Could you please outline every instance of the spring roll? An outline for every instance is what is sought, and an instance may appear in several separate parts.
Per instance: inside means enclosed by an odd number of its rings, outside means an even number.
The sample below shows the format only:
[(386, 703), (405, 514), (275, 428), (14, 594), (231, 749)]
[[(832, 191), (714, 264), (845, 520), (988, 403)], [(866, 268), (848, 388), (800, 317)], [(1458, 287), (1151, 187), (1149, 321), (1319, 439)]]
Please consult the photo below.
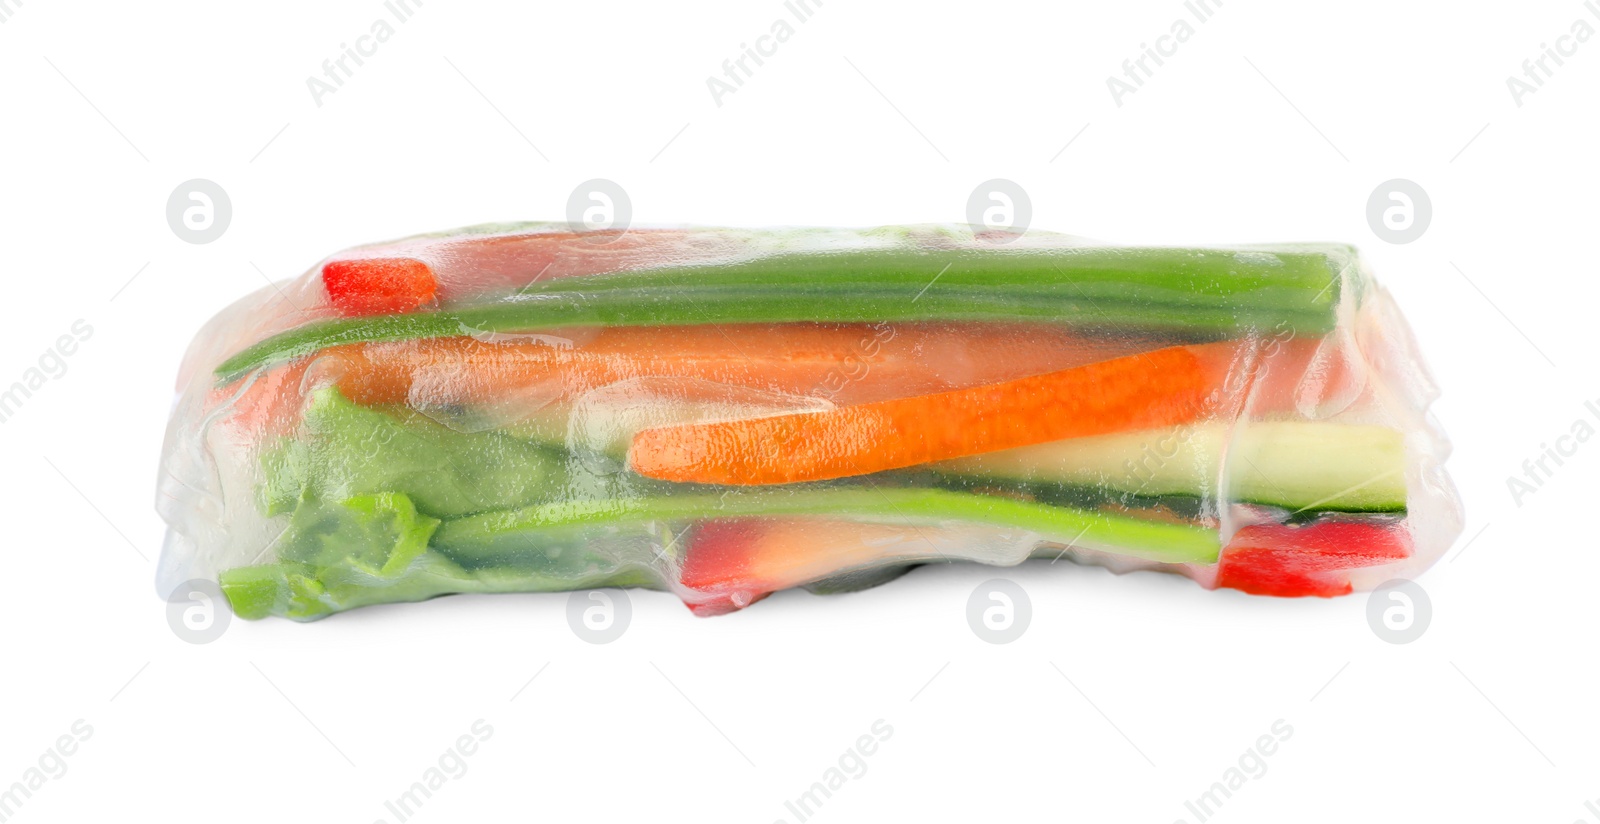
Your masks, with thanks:
[(311, 620), (358, 606), (464, 593), (642, 587), (672, 592), (698, 614), (728, 613), (792, 586), (837, 593), (881, 584), (920, 564), (959, 561), (1009, 567), (1032, 557), (1182, 574), (1204, 586), (1272, 596), (1338, 596), (1422, 571), (1461, 531), (1460, 503), (1442, 467), (1449, 445), (1427, 410), (1437, 393), (1402, 316), (1350, 246), (1322, 244), (1189, 248), (1109, 246), (1041, 232), (1005, 237), (963, 226), (763, 230), (701, 228), (587, 232), (556, 223), (481, 226), (352, 249), (233, 304), (201, 329), (183, 362), (164, 448), (157, 501), (169, 529), (157, 584), (165, 591), (192, 579), (214, 580), (237, 615)]

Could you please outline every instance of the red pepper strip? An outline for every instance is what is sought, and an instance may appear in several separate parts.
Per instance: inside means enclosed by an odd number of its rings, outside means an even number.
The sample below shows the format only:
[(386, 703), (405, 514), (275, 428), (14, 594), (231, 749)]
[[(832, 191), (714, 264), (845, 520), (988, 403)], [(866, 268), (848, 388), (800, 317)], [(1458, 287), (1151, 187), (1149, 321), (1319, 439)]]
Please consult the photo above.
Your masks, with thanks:
[(1381, 524), (1353, 521), (1329, 520), (1302, 526), (1270, 525), (1249, 526), (1237, 531), (1220, 556), (1217, 586), (1237, 589), (1251, 594), (1287, 597), (1333, 597), (1352, 593), (1349, 570), (1380, 565), (1411, 557), (1411, 537), (1403, 524)]
[(708, 600), (685, 603), (693, 613), (700, 616), (713, 616), (735, 611), (763, 598), (779, 588), (758, 580), (760, 564), (754, 541), (764, 532), (759, 521), (744, 519), (706, 521), (696, 527), (680, 577), (682, 584), (707, 595)]
[(698, 596), (688, 599), (688, 607), (698, 615), (713, 615), (742, 609), (774, 592), (819, 581), (844, 573), (919, 562), (979, 539), (990, 529), (982, 525), (952, 526), (930, 531), (919, 526), (811, 518), (778, 518), (770, 517), (705, 520), (694, 528), (679, 580)]
[(365, 258), (327, 262), (322, 271), (323, 285), (331, 301), (343, 316), (364, 316), (412, 312), (434, 302), (438, 288), (438, 282), (431, 268), (424, 262), (408, 258)]

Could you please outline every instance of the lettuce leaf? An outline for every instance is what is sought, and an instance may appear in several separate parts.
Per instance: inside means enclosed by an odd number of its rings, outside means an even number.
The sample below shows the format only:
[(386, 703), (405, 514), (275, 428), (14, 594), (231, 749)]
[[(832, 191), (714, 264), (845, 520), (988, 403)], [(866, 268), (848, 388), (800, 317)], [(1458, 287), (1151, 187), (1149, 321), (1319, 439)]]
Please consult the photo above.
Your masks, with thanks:
[(429, 545), (442, 521), (420, 513), (407, 495), (394, 492), (355, 497), (331, 504), (307, 497), (296, 507), (284, 532), (274, 544), (279, 561), (227, 570), (219, 576), (221, 589), (236, 614), (250, 620), (276, 614), (298, 620), (313, 620), (336, 612), (371, 604), (416, 601), (454, 593), (563, 591), (609, 586), (662, 588), (656, 572), (607, 554), (586, 551), (586, 537), (568, 530), (556, 536), (523, 533), (523, 551), (514, 559), (501, 559), (497, 565), (466, 569)]
[(386, 493), (354, 497), (330, 506), (308, 498), (295, 509), (288, 526), (275, 543), (279, 562), (227, 570), (220, 575), (222, 590), (237, 614), (248, 619), (277, 613), (305, 620), (369, 602), (415, 600), (445, 591), (439, 585), (466, 575), (443, 558), (428, 552), (428, 543), (441, 520), (420, 514), (406, 494)]
[(314, 391), (306, 407), (301, 429), (264, 455), (263, 507), (269, 517), (294, 510), (303, 500), (340, 501), (355, 497), (396, 491), (407, 496), (420, 512), (436, 518), (450, 518), (493, 510), (522, 508), (548, 499), (563, 486), (563, 458), (548, 447), (497, 431), (459, 432), (411, 410), (395, 414), (354, 404), (332, 386)]

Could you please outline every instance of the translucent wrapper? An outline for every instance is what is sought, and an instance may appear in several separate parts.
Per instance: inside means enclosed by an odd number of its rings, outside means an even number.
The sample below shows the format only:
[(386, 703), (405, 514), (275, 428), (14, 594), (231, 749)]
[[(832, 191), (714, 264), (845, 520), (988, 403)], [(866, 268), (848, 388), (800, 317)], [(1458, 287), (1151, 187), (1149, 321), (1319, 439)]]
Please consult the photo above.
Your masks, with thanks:
[(312, 619), (357, 606), (464, 592), (554, 591), (625, 585), (671, 591), (701, 615), (735, 610), (790, 586), (834, 593), (877, 585), (923, 563), (964, 560), (1006, 567), (1035, 556), (1186, 575), (1202, 585), (1276, 596), (1335, 596), (1416, 574), (1443, 553), (1461, 530), (1460, 505), (1442, 466), (1449, 445), (1426, 411), (1436, 392), (1399, 311), (1349, 246), (1310, 244), (1195, 249), (1110, 247), (1054, 234), (1005, 235), (958, 226), (831, 230), (666, 229), (574, 233), (562, 224), (487, 226), (354, 249), (239, 301), (204, 326), (185, 357), (164, 449), (157, 501), (169, 529), (158, 576), (162, 593), (192, 579), (216, 580), (236, 614)]

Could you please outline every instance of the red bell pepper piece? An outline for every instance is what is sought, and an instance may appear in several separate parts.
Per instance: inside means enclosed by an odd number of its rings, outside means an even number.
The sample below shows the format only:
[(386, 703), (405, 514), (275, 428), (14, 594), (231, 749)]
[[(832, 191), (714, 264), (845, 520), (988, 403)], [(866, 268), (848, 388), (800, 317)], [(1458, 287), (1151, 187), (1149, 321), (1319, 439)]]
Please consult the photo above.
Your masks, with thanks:
[(410, 312), (434, 302), (438, 290), (438, 282), (429, 264), (410, 258), (360, 258), (328, 262), (322, 269), (323, 285), (331, 301), (343, 316), (361, 316)]
[(1292, 526), (1272, 524), (1245, 527), (1237, 531), (1220, 555), (1217, 586), (1237, 589), (1251, 594), (1290, 597), (1316, 596), (1330, 597), (1348, 594), (1353, 590), (1349, 570), (1380, 565), (1408, 558), (1412, 549), (1411, 537), (1403, 524), (1380, 524), (1335, 520), (1328, 520), (1306, 525)]

